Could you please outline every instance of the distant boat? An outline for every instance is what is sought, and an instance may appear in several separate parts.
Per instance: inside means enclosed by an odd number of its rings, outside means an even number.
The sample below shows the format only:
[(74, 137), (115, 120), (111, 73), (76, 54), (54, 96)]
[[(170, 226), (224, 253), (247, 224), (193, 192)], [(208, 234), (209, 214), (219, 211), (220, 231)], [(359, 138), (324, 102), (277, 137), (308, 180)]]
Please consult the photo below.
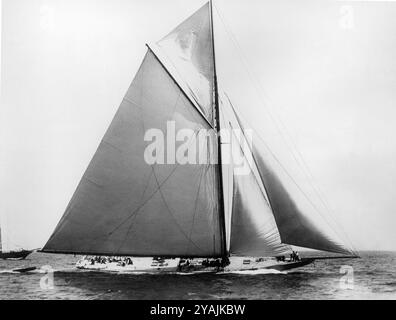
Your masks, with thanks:
[(20, 260), (24, 259), (34, 251), (28, 250), (24, 250), (22, 249), (18, 251), (11, 251), (5, 252), (1, 251), (0, 254), (0, 259)]
[[(311, 217), (312, 208), (306, 200), (294, 185), (286, 183), (286, 176), (257, 144), (249, 147), (250, 161), (247, 154), (241, 153), (250, 170), (245, 174), (238, 173), (238, 164), (225, 162), (226, 149), (243, 150), (247, 137), (246, 128), (226, 93), (219, 91), (217, 79), (212, 5), (210, 1), (152, 47), (147, 45), (146, 55), (119, 108), (55, 230), (45, 246), (42, 252), (90, 255), (176, 258), (186, 262), (184, 271), (202, 271), (269, 268), (283, 270), (299, 267), (312, 262), (315, 258), (289, 259), (292, 245), (341, 254), (342, 258), (355, 257), (355, 253), (337, 240), (333, 240)], [(188, 154), (196, 161), (177, 162), (167, 142), (173, 128), (189, 133), (187, 141), (192, 144), (202, 130), (211, 130), (215, 133), (205, 141), (205, 153)], [(145, 157), (149, 143), (146, 136), (149, 128), (156, 128), (167, 134), (167, 138), (150, 156), (159, 156), (154, 163), (148, 163)], [(229, 140), (220, 135), (220, 129), (237, 129), (243, 134), (239, 139), (232, 135)], [(131, 265), (130, 270), (163, 270), (158, 265), (150, 262), (140, 268)], [(176, 141), (175, 149), (190, 150), (183, 137)], [(208, 162), (196, 160), (203, 155)], [(233, 269), (233, 259), (240, 261)], [(251, 261), (246, 257), (259, 257)], [(196, 267), (196, 261), (203, 262)]]
[(23, 250), (25, 249), (7, 251), (3, 251), (2, 245), (2, 241), (1, 224), (0, 226), (0, 259), (20, 260), (24, 259), (30, 254), (34, 251), (32, 250)]

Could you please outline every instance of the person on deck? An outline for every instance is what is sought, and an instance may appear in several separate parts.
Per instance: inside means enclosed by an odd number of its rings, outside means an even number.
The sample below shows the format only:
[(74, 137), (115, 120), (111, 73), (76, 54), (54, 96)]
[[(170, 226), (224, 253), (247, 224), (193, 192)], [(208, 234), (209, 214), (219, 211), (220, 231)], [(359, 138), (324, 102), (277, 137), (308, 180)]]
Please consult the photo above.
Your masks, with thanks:
[(296, 252), (294, 251), (292, 251), (291, 256), (291, 261), (295, 262), (297, 257)]
[(298, 253), (296, 250), (295, 255), (295, 261), (300, 261), (300, 258)]

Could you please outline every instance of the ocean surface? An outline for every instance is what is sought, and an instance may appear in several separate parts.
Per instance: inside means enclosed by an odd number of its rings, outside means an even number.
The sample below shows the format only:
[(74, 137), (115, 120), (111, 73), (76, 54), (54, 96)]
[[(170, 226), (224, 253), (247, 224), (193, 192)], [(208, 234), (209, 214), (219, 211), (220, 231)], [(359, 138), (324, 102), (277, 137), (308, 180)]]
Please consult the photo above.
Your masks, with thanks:
[[(0, 260), (0, 299), (396, 299), (396, 252), (361, 252), (361, 259), (339, 260), (319, 260), (313, 264), (288, 272), (280, 272), (268, 270), (222, 274), (180, 275), (121, 274), (78, 270), (73, 266), (80, 257), (76, 256), (34, 253), (25, 260), (19, 261), (10, 261)], [(18, 273), (11, 270), (26, 267), (37, 267), (38, 269), (28, 273)], [(45, 270), (55, 270), (49, 273)]]

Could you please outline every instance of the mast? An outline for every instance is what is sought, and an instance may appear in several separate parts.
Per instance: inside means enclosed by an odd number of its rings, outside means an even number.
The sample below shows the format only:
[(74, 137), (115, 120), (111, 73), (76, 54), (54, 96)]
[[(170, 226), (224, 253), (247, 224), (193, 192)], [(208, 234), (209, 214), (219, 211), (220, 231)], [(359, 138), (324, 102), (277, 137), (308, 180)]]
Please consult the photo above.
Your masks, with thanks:
[(220, 226), (221, 238), (223, 257), (227, 259), (229, 254), (227, 251), (226, 239), (225, 216), (224, 202), (223, 185), (222, 162), (221, 144), (220, 129), (220, 116), (218, 98), (218, 88), (216, 68), (215, 48), (214, 37), (213, 12), (213, 5), (212, 0), (210, 0), (210, 20), (211, 32), (213, 55), (213, 67), (214, 97), (215, 121), (215, 127), (217, 132), (218, 146), (218, 159), (219, 181), (219, 210)]

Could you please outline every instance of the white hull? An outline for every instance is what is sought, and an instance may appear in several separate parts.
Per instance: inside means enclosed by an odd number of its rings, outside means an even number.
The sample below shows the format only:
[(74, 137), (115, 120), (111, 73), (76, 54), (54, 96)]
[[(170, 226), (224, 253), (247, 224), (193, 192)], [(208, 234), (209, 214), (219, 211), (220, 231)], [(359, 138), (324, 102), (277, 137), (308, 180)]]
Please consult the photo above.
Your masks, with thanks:
[(168, 259), (163, 263), (153, 263), (153, 258), (133, 258), (133, 265), (127, 265), (123, 266), (116, 262), (104, 263), (96, 263), (92, 264), (86, 260), (82, 260), (77, 263), (76, 267), (80, 269), (98, 271), (121, 272), (132, 273), (136, 272), (137, 273), (156, 272), (154, 273), (163, 272), (176, 272), (179, 264), (179, 259)]
[(229, 265), (223, 268), (221, 267), (210, 267), (202, 266), (203, 259), (199, 259), (191, 260), (188, 266), (179, 267), (180, 259), (167, 259), (160, 263), (154, 261), (150, 258), (133, 258), (133, 265), (127, 265), (123, 266), (116, 262), (104, 263), (95, 263), (91, 264), (88, 260), (82, 260), (77, 263), (76, 267), (84, 270), (126, 273), (195, 273), (237, 272), (244, 271), (251, 271), (265, 269), (271, 269), (281, 271), (301, 267), (313, 261), (310, 260), (297, 261), (278, 261), (274, 258), (261, 258), (231, 257)]

